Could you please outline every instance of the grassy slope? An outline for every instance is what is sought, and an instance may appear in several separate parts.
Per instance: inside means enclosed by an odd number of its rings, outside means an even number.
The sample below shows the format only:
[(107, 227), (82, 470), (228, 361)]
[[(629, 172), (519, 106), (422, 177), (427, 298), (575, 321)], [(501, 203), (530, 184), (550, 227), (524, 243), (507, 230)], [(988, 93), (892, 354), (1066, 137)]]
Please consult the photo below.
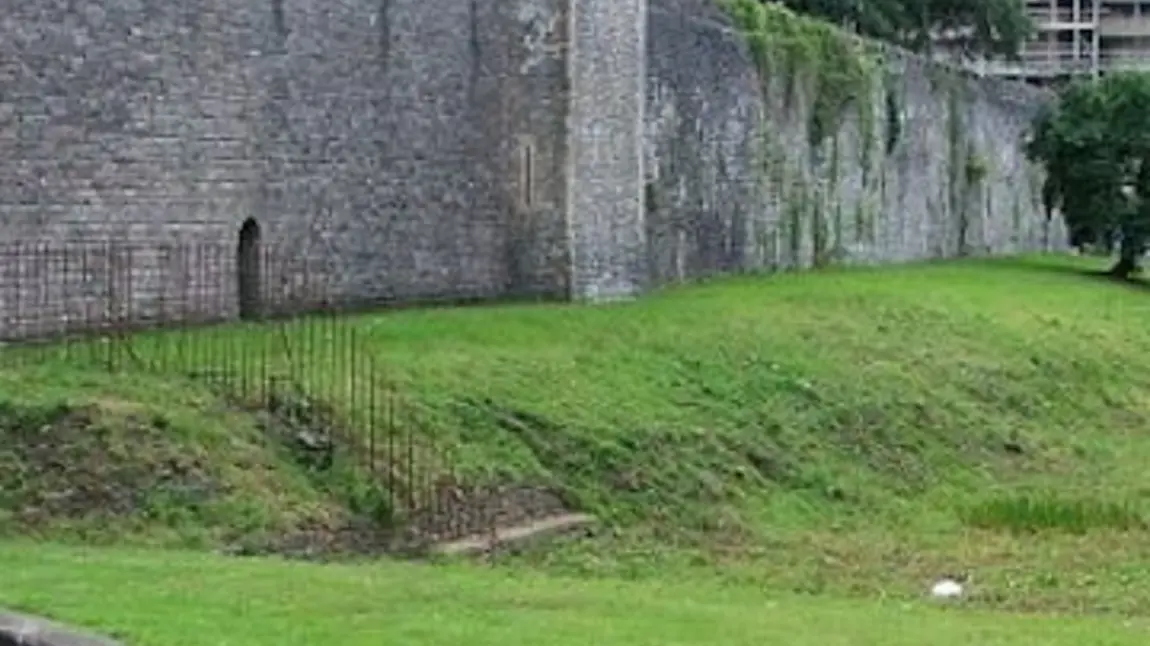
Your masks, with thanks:
[(152, 378), (63, 370), (54, 366), (38, 369), (0, 370), (0, 517), (0, 535), (36, 536), (99, 543), (129, 540), (135, 543), (205, 547), (256, 539), (268, 533), (275, 534), (309, 523), (333, 522), (344, 512), (331, 497), (323, 494), (260, 433), (251, 416), (225, 409), (214, 396), (185, 382), (168, 382)]
[(35, 610), (49, 609), (55, 618), (114, 634), (138, 646), (373, 644), (509, 646), (524, 645), (754, 644), (885, 646), (932, 644), (1002, 646), (1012, 644), (1120, 645), (1144, 643), (1145, 623), (949, 612), (916, 604), (846, 602), (770, 596), (752, 587), (729, 587), (710, 582), (647, 584), (553, 579), (521, 572), (443, 567), (435, 570), (409, 565), (326, 566), (256, 560), (231, 561), (198, 554), (68, 550), (18, 545), (0, 546), (0, 571), (5, 572), (0, 604)]
[[(366, 324), (380, 356), (439, 414), (442, 428), (460, 438), (469, 463), (544, 475), (572, 488), (590, 509), (630, 530), (540, 557), (554, 565), (614, 573), (657, 573), (673, 562), (757, 561), (740, 575), (804, 591), (841, 590), (879, 594), (911, 594), (938, 572), (970, 568), (985, 585), (987, 603), (1007, 607), (1134, 610), (1145, 605), (1150, 551), (1141, 532), (1119, 532), (1124, 508), (1141, 515), (1150, 491), (1142, 474), (1150, 452), (1150, 338), (1147, 293), (1069, 272), (1080, 260), (1033, 259), (960, 263), (736, 280), (665, 293), (637, 303), (598, 308), (534, 307), (413, 312), (375, 318)], [(489, 406), (460, 406), (462, 400), (490, 400), (498, 411), (529, 413), (527, 432), (510, 432)], [(1012, 535), (1001, 526), (1012, 523), (1092, 530), (1085, 536), (1055, 531), (1033, 537)], [(1047, 501), (1052, 519), (1021, 507), (1027, 501)], [(671, 552), (654, 547), (671, 541), (690, 548)]]
[[(441, 439), (458, 443), (460, 459), (475, 472), (493, 469), (561, 484), (620, 531), (525, 558), (567, 571), (664, 577), (721, 564), (724, 577), (806, 592), (847, 592), (899, 597), (914, 595), (942, 571), (973, 570), (979, 602), (997, 608), (1136, 611), (1150, 603), (1150, 549), (1142, 531), (1122, 531), (1147, 503), (1143, 467), (1150, 452), (1147, 436), (1150, 334), (1144, 324), (1150, 303), (1145, 292), (1084, 277), (1067, 269), (1081, 261), (1033, 259), (958, 263), (734, 280), (670, 291), (633, 303), (594, 308), (535, 306), (416, 311), (364, 317), (356, 322), (395, 380), (428, 407)], [(271, 347), (268, 331), (248, 327), (213, 334), (230, 348)], [(1013, 521), (1023, 526), (1051, 523), (1057, 530), (1018, 536), (1002, 528)], [(321, 363), (304, 371), (317, 383), (330, 377)], [(1019, 506), (1027, 500), (1048, 501), (1046, 515)], [(148, 338), (136, 350), (143, 354), (159, 347)], [(165, 402), (163, 394), (140, 392), (139, 398)]]

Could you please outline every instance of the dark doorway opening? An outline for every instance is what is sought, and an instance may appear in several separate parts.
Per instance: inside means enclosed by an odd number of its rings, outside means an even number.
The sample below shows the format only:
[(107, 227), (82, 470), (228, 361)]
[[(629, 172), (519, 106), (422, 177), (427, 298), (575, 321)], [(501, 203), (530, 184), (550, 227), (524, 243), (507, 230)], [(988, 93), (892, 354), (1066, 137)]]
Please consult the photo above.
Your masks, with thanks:
[(260, 229), (255, 219), (249, 217), (241, 226), (237, 251), (237, 258), (239, 313), (241, 319), (248, 320), (258, 318), (261, 312), (261, 274)]

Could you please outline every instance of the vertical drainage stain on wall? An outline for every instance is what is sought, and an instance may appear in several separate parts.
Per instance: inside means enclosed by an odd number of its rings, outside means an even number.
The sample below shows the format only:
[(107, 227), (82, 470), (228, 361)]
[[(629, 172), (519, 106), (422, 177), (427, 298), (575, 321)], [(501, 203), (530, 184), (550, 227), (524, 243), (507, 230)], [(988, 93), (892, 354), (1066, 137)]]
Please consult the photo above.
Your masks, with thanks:
[(519, 174), (518, 179), (520, 208), (525, 214), (529, 214), (535, 207), (535, 145), (534, 138), (524, 135), (519, 138)]
[(379, 52), (380, 61), (385, 68), (389, 64), (392, 43), (391, 24), (390, 14), (391, 6), (391, 0), (379, 0), (378, 14), (375, 18), (378, 32)]
[(273, 25), (276, 38), (276, 46), (281, 51), (286, 48), (286, 42), (289, 34), (287, 24), (284, 4), (284, 0), (271, 0), (271, 6)]
[(472, 83), (476, 80), (481, 70), (481, 47), (478, 0), (470, 0), (469, 10), (470, 18), (470, 27), (469, 40), (470, 52), (472, 59)]

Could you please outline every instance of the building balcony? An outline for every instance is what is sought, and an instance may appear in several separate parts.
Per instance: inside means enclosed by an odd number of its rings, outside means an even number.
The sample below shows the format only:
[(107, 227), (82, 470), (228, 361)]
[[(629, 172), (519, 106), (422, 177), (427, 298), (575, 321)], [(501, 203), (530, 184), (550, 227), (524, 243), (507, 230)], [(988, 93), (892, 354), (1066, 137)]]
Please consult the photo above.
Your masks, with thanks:
[(1029, 49), (1023, 52), (1020, 61), (973, 61), (968, 66), (980, 75), (1016, 78), (1047, 79), (1116, 71), (1150, 71), (1150, 49), (1122, 48), (1102, 48), (1097, 57), (1097, 63), (1088, 46), (1077, 53), (1068, 45), (1061, 48), (1050, 48), (1038, 43), (1038, 49)]
[(1106, 16), (1101, 19), (1098, 26), (1099, 32), (1103, 37), (1137, 37), (1150, 36), (1150, 16)]
[(1097, 25), (1092, 12), (1088, 7), (1076, 12), (1068, 7), (1059, 7), (1052, 10), (1047, 6), (1030, 6), (1027, 12), (1039, 31), (1066, 31), (1094, 29)]

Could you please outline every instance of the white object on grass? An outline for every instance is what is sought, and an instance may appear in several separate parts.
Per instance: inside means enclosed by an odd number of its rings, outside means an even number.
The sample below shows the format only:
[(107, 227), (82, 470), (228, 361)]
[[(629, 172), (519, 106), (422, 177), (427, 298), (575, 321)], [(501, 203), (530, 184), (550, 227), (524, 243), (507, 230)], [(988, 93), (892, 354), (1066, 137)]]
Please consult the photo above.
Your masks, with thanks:
[(952, 599), (961, 597), (964, 592), (964, 586), (959, 582), (950, 578), (944, 578), (935, 583), (931, 589), (931, 596), (940, 599)]

